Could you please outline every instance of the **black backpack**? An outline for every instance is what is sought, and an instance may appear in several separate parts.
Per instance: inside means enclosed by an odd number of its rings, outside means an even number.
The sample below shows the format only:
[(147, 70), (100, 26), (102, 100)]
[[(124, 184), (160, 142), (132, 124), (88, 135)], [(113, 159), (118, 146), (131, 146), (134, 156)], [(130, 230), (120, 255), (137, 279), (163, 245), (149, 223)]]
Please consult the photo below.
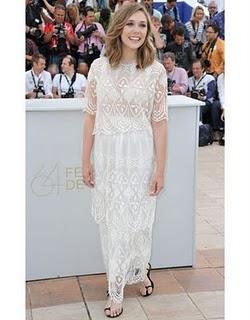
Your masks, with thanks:
[(213, 143), (213, 132), (211, 126), (208, 124), (201, 124), (199, 127), (199, 146), (206, 146)]

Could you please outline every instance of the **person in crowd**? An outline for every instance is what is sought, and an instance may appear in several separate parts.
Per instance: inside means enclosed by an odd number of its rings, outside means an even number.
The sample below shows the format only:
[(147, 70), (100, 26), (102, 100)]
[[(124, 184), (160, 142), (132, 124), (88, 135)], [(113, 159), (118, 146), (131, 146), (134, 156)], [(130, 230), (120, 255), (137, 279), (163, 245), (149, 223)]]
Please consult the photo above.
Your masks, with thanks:
[(76, 61), (71, 55), (68, 55), (63, 58), (61, 67), (62, 73), (56, 74), (53, 80), (53, 84), (52, 91), (54, 98), (68, 98), (83, 97), (85, 92), (86, 84), (86, 79), (84, 75), (80, 74), (75, 71)]
[(158, 18), (160, 21), (162, 17), (162, 15), (160, 11), (153, 8), (153, 0), (142, 0), (141, 3), (143, 5), (144, 5), (148, 12), (151, 17), (153, 16), (154, 17)]
[(167, 73), (168, 93), (168, 94), (175, 95), (184, 95), (187, 93), (188, 85), (188, 76), (186, 70), (175, 66), (175, 55), (171, 52), (165, 52), (163, 58), (163, 65), (165, 68)]
[(224, 129), (225, 127), (224, 123), (225, 119), (225, 103), (224, 84), (224, 80), (225, 82), (224, 76), (224, 72), (218, 76), (217, 81), (218, 98), (219, 98), (220, 107), (221, 119), (220, 117), (221, 123), (218, 119), (219, 138), (219, 144), (223, 146), (225, 145)]
[(204, 65), (205, 63), (207, 73), (211, 74), (215, 77), (216, 77), (221, 73), (224, 71), (224, 42), (223, 40), (219, 38), (219, 31), (217, 25), (213, 24), (211, 24), (207, 26), (206, 33), (207, 40), (204, 44), (202, 48), (202, 58), (204, 61)]
[(208, 20), (210, 20), (218, 13), (218, 9), (217, 2), (213, 0), (214, 1), (210, 1), (208, 5), (208, 7), (209, 15)]
[(211, 20), (212, 23), (217, 25), (217, 26), (219, 30), (219, 35), (220, 39), (224, 40), (225, 38), (225, 30), (224, 32), (225, 26), (225, 10), (222, 10), (222, 11), (216, 14)]
[(86, 7), (84, 11), (83, 10), (84, 20), (78, 24), (75, 30), (76, 37), (75, 42), (78, 47), (78, 63), (83, 62), (85, 63), (86, 72), (87, 72), (91, 64), (95, 59), (99, 57), (102, 49), (105, 37), (105, 32), (101, 24), (97, 22), (94, 22), (95, 18), (95, 13), (93, 7)]
[(176, 4), (177, 0), (167, 0), (163, 5), (158, 8), (158, 9), (161, 13), (164, 17), (164, 15), (168, 15), (172, 17), (173, 20), (177, 22), (181, 22), (181, 21), (178, 8)]
[(166, 72), (162, 64), (155, 60), (155, 54), (151, 42), (151, 24), (149, 15), (145, 7), (138, 3), (122, 6), (115, 14), (106, 38), (106, 56), (95, 60), (90, 68), (85, 98), (85, 104), (82, 165), (83, 171), (83, 180), (86, 186), (91, 187), (92, 199), (92, 213), (100, 228), (103, 256), (107, 274), (108, 286), (108, 301), (104, 311), (107, 317), (111, 318), (121, 316), (123, 309), (124, 287), (128, 284), (141, 282), (140, 293), (143, 297), (153, 294), (154, 284), (150, 277), (151, 266), (149, 262), (151, 253), (152, 231), (154, 220), (156, 201), (156, 196), (163, 190), (166, 157), (167, 123), (167, 93)]
[(164, 49), (166, 46), (166, 36), (165, 34), (161, 32), (162, 28), (161, 22), (160, 19), (156, 18), (155, 16), (151, 16), (152, 28), (153, 42), (156, 49), (156, 56), (158, 61), (162, 62), (163, 55), (164, 51)]
[[(76, 27), (80, 22), (80, 17), (79, 12), (78, 5), (74, 3), (71, 3), (66, 6), (66, 16), (65, 21), (69, 22), (72, 26), (74, 33)], [(70, 54), (76, 59), (77, 59), (77, 55), (78, 47), (75, 43), (70, 45)]]
[(95, 14), (95, 22), (99, 22), (103, 27), (104, 31), (107, 32), (109, 26), (113, 18), (113, 13), (110, 8), (103, 8), (105, 9), (101, 9), (101, 11), (97, 11)]
[(126, 5), (134, 2), (138, 2), (134, 0), (118, 0), (116, 3), (115, 7), (114, 12), (118, 11), (123, 5)]
[(66, 16), (65, 21), (69, 22), (72, 26), (74, 32), (76, 27), (80, 22), (79, 10), (77, 4), (73, 3), (71, 4), (69, 4), (66, 8)]
[(28, 38), (35, 42), (35, 43), (38, 47), (41, 46), (42, 42), (43, 32), (43, 21), (41, 12), (41, 8), (38, 4), (33, 1), (35, 0), (26, 0), (26, 12), (25, 16), (26, 24), (26, 38)]
[(70, 44), (75, 44), (75, 38), (72, 26), (70, 23), (65, 21), (66, 10), (65, 7), (60, 4), (56, 4), (54, 12), (54, 23), (46, 23), (44, 30), (44, 42), (49, 44), (48, 54), (48, 58), (49, 64), (57, 64), (59, 67), (62, 57), (70, 52)]
[(26, 65), (25, 67), (26, 71), (30, 70), (32, 67), (32, 59), (33, 55), (38, 54), (39, 52), (38, 48), (34, 41), (28, 38), (26, 38), (26, 44), (25, 49), (26, 47), (26, 53), (25, 57), (26, 61)]
[(186, 40), (190, 40), (188, 31), (185, 25), (179, 22), (176, 22), (172, 17), (168, 15), (164, 15), (161, 20), (162, 26), (162, 34), (163, 32), (166, 36), (166, 39), (167, 43), (174, 41), (173, 31), (177, 28), (182, 27), (184, 30), (184, 37)]
[(97, 4), (97, 10), (100, 11), (100, 10), (108, 8), (108, 0), (96, 0)]
[(190, 41), (184, 39), (184, 30), (182, 27), (178, 27), (173, 31), (174, 41), (167, 44), (165, 51), (169, 51), (174, 53), (175, 55), (176, 62), (176, 66), (183, 68), (188, 72), (190, 72), (192, 63), (195, 58), (195, 55), (193, 47)]
[(219, 124), (220, 120), (219, 105), (218, 101), (215, 101), (216, 93), (216, 81), (213, 76), (206, 73), (204, 66), (201, 60), (195, 60), (192, 65), (192, 70), (193, 76), (188, 78), (188, 91), (187, 95), (192, 98), (200, 100), (205, 102), (205, 106), (201, 106), (200, 119), (203, 124), (210, 124), (213, 130), (217, 131)]
[(126, 0), (117, 0), (115, 5), (114, 12), (118, 11), (123, 5), (123, 2)]
[(55, 75), (59, 73), (59, 69), (57, 65), (58, 64), (52, 64), (47, 67), (47, 71), (51, 74), (52, 80), (54, 79)]
[(77, 71), (78, 73), (84, 75), (87, 79), (86, 66), (85, 68), (85, 63), (80, 62), (77, 67)]
[(203, 7), (199, 6), (197, 6), (193, 11), (191, 19), (185, 24), (189, 34), (190, 40), (192, 43), (195, 51), (196, 57), (197, 58), (201, 58), (202, 52), (202, 47), (206, 39), (205, 36), (205, 25), (203, 21), (204, 17), (204, 11)]
[(54, 15), (55, 7), (55, 5), (59, 4), (65, 7), (66, 7), (66, 5), (67, 1), (65, 0), (54, 0), (50, 1), (46, 0), (42, 0), (44, 5), (50, 14)]
[(52, 81), (51, 76), (49, 72), (45, 71), (46, 63), (46, 58), (41, 54), (39, 53), (32, 56), (32, 69), (25, 72), (25, 79), (26, 93), (25, 95), (26, 99), (43, 98), (51, 98), (53, 97), (52, 92)]

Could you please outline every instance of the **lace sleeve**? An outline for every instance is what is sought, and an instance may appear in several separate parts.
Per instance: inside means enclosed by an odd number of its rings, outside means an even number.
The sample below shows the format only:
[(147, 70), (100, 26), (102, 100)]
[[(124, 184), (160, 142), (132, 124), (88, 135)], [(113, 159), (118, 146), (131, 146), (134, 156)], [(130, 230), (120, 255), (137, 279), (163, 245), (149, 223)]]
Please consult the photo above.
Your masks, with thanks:
[(151, 120), (157, 122), (161, 121), (165, 119), (168, 120), (167, 101), (167, 77), (165, 69), (162, 69), (156, 82), (155, 92), (154, 103), (151, 118)]
[(84, 100), (85, 100), (85, 109), (83, 110), (92, 115), (95, 115), (97, 110), (97, 101), (96, 84), (96, 80), (94, 72), (94, 68), (92, 64), (88, 74), (87, 86), (86, 88)]

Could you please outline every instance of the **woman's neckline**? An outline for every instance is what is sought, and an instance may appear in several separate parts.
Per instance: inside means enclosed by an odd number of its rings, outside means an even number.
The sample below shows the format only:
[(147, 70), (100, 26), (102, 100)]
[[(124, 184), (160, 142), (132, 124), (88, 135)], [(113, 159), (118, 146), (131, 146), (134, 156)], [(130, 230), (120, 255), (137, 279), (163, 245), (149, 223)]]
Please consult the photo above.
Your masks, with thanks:
[(131, 66), (136, 64), (137, 62), (135, 60), (128, 62), (124, 62), (120, 61), (120, 65), (125, 66)]

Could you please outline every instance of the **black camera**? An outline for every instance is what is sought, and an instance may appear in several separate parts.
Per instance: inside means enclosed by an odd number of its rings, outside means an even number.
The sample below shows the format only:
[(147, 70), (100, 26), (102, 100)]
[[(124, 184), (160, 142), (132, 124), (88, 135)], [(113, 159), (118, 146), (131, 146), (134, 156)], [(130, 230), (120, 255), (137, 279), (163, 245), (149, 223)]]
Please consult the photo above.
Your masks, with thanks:
[(44, 86), (44, 82), (41, 80), (39, 80), (36, 88), (34, 88), (33, 92), (37, 93), (36, 94), (36, 97), (34, 98), (44, 98), (45, 94)]
[(30, 29), (30, 35), (34, 36), (36, 39), (40, 39), (42, 35), (42, 31), (39, 29), (39, 25), (40, 23), (39, 19), (35, 18), (37, 19), (34, 19), (34, 23), (32, 24), (35, 25), (31, 28)]
[(205, 69), (210, 68), (211, 64), (209, 60), (208, 59), (204, 59), (203, 61), (203, 65)]
[(172, 88), (173, 86), (176, 82), (177, 81), (167, 78), (168, 91), (168, 95), (172, 95)]
[(56, 35), (58, 39), (64, 39), (66, 38), (65, 33), (65, 28), (63, 23), (60, 24), (55, 26), (56, 31), (55, 31), (54, 35)]
[(62, 92), (61, 94), (61, 98), (74, 98), (74, 89), (71, 87), (70, 87), (67, 92)]
[(86, 38), (90, 37), (93, 32), (99, 29), (97, 28), (96, 24), (92, 24), (91, 26), (87, 28), (83, 31), (77, 31), (76, 34), (79, 39), (81, 36), (85, 36), (83, 37)]
[(193, 89), (191, 92), (191, 98), (196, 99), (198, 99), (199, 95), (201, 96), (205, 96), (206, 93), (204, 88), (203, 88), (199, 90), (197, 89)]

